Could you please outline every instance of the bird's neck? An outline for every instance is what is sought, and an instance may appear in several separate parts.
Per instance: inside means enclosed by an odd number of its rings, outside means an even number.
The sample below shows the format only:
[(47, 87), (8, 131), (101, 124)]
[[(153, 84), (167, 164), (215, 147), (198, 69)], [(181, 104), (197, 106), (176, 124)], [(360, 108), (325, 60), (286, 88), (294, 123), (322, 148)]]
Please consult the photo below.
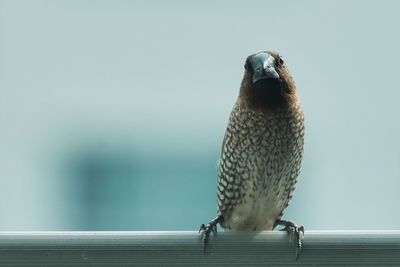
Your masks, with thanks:
[(295, 103), (297, 99), (295, 89), (284, 86), (277, 80), (271, 80), (263, 81), (253, 84), (248, 79), (244, 79), (241, 86), (239, 96), (239, 100), (241, 104), (248, 107), (249, 109), (258, 110), (270, 111), (270, 112), (282, 110), (289, 108)]
[(247, 95), (239, 95), (238, 104), (242, 107), (249, 110), (261, 112), (276, 113), (286, 112), (289, 111), (296, 106), (297, 102), (290, 96), (284, 96), (279, 93), (273, 92), (274, 93), (260, 93), (259, 94), (255, 93)]

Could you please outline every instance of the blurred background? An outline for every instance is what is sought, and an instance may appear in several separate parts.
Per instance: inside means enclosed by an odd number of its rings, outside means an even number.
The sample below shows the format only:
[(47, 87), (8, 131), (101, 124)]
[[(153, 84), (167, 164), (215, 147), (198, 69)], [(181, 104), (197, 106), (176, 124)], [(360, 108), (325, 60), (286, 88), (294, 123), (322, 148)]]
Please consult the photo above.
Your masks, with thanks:
[(285, 217), (294, 220), (310, 229), (400, 229), (400, 177), (400, 87), (398, 81), (400, 56), (399, 1), (226, 1), (92, 1), (0, 0), (0, 230), (197, 230), (200, 224), (207, 222), (216, 214), (216, 188), (217, 160), (230, 111), (237, 96), (246, 56), (257, 51), (271, 49), (279, 51), (296, 80), (306, 116), (305, 158), (297, 190)]

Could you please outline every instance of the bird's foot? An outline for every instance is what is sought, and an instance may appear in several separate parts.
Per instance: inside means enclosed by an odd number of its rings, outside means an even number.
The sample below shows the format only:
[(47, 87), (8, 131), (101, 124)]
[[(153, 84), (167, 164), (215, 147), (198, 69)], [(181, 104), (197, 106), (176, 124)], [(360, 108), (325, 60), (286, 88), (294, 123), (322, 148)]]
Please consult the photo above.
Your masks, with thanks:
[(284, 231), (286, 231), (290, 236), (293, 240), (296, 247), (296, 251), (295, 258), (297, 260), (299, 256), (302, 246), (302, 242), (304, 235), (304, 226), (299, 226), (295, 223), (292, 221), (282, 220), (278, 220), (276, 224), (284, 226), (285, 227), (279, 230)]
[(212, 232), (215, 237), (217, 234), (217, 224), (221, 222), (223, 219), (222, 215), (218, 215), (217, 217), (210, 221), (207, 225), (203, 224), (201, 224), (199, 231), (203, 238), (203, 253), (205, 254), (206, 249), (210, 236), (210, 235)]

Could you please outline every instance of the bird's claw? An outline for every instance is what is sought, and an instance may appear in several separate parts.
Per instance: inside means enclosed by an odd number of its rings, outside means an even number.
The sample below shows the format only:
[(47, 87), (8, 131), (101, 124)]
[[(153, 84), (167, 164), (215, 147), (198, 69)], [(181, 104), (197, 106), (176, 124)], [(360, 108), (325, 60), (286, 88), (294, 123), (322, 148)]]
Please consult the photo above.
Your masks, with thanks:
[(299, 256), (302, 246), (302, 242), (304, 235), (304, 226), (299, 226), (293, 222), (289, 221), (280, 220), (276, 223), (285, 227), (279, 230), (284, 231), (286, 231), (289, 235), (293, 241), (296, 247), (296, 251), (295, 258), (297, 260)]
[(210, 224), (206, 224), (208, 225), (203, 224), (200, 226), (199, 233), (202, 235), (203, 239), (203, 253), (205, 254), (206, 249), (208, 242), (210, 238), (210, 234), (212, 233), (215, 237), (217, 234), (217, 229), (216, 225), (208, 223)]
[(217, 229), (216, 225), (212, 225), (208, 224), (207, 226), (204, 224), (203, 224), (200, 226), (199, 233), (209, 234), (208, 235), (212, 232), (215, 236), (217, 233)]
[(220, 215), (219, 214), (216, 218), (211, 221), (206, 225), (205, 224), (201, 224), (199, 231), (203, 238), (203, 253), (205, 254), (206, 249), (210, 236), (211, 232), (215, 238), (216, 234), (217, 236), (217, 224), (222, 220), (222, 216)]

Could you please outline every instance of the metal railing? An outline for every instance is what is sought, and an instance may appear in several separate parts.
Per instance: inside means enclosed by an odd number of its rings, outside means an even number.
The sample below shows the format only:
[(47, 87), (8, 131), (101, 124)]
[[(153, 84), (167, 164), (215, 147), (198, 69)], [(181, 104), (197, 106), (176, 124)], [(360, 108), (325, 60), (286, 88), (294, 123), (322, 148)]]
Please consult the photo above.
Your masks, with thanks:
[(197, 232), (155, 232), (0, 232), (0, 266), (201, 266), (250, 266), (254, 265), (283, 266), (301, 265), (306, 266), (330, 266), (334, 265), (349, 266), (353, 265), (364, 266), (400, 266), (400, 231), (306, 231), (301, 252), (299, 258), (295, 261), (295, 247), (286, 233), (277, 231), (254, 234), (244, 233), (220, 232), (217, 238), (211, 238), (209, 245), (204, 253), (201, 239)]

